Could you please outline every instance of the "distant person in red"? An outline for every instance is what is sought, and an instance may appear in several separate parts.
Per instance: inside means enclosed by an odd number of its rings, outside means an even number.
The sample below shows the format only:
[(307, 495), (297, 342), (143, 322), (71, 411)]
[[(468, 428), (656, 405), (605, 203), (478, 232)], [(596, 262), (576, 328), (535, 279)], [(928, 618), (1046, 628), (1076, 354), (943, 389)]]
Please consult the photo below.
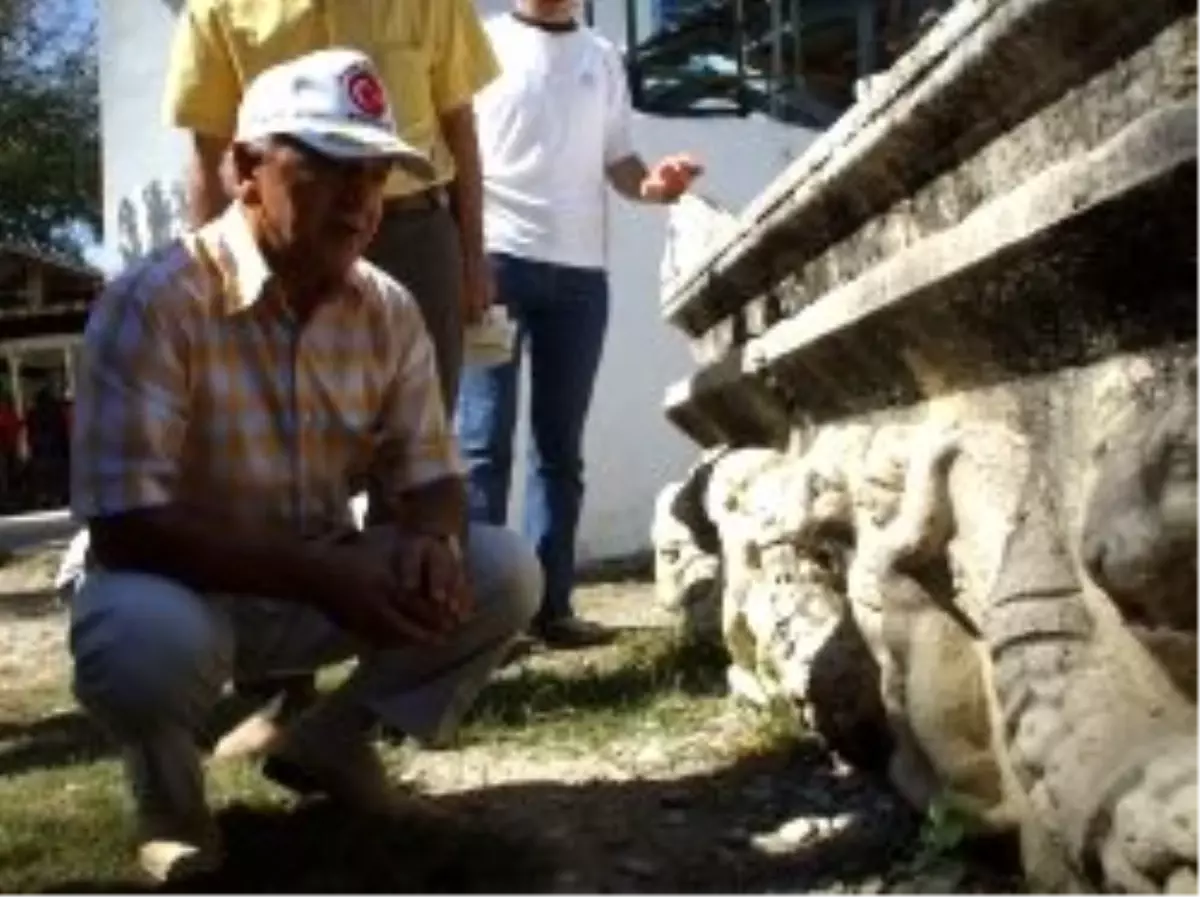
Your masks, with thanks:
[(19, 442), (23, 424), (13, 405), (9, 396), (5, 395), (0, 398), (0, 500), (6, 504), (15, 498), (17, 474), (19, 459)]

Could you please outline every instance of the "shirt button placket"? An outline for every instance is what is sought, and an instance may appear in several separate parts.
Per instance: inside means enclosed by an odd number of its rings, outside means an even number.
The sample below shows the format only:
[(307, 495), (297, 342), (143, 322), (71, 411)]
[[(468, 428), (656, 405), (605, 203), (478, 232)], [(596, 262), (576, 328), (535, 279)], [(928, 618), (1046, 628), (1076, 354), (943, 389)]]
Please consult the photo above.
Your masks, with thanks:
[(286, 374), (289, 386), (288, 418), (286, 429), (288, 442), (292, 499), (293, 524), (304, 531), (307, 523), (305, 511), (303, 441), (304, 420), (302, 415), (305, 408), (302, 374), (300, 360), (302, 333), (293, 319), (285, 323), (288, 345)]

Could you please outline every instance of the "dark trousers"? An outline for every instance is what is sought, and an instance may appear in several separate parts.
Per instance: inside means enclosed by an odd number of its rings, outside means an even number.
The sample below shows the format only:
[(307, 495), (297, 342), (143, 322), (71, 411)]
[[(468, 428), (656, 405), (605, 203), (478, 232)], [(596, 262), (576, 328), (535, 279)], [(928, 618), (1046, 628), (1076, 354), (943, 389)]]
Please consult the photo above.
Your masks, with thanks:
[(468, 491), (472, 521), (503, 525), (507, 515), (522, 352), (527, 345), (530, 364), (530, 443), (526, 474), (523, 534), (534, 544), (543, 566), (545, 591), (539, 617), (542, 622), (571, 615), (571, 594), (574, 582), (575, 540), (584, 492), (582, 447), (584, 430), (607, 327), (609, 301), (607, 277), (603, 270), (568, 267), (497, 254), (490, 257), (497, 284), (497, 302), (505, 306), (518, 329), (513, 361), (495, 366), (468, 366), (463, 373), (455, 425), (469, 474)]
[(449, 413), (453, 413), (463, 355), (463, 317), (461, 304), (462, 257), (457, 226), (447, 207), (431, 200), (426, 207), (398, 209), (394, 206), (387, 206), (378, 231), (366, 253), (367, 258), (410, 290), (417, 302), (436, 351), (442, 395)]

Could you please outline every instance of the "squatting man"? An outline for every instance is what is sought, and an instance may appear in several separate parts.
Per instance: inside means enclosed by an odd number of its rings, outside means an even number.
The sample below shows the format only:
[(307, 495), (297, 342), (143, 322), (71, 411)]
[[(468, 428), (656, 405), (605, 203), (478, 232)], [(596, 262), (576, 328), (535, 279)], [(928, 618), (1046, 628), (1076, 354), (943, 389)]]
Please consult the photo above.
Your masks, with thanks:
[[(369, 58), (354, 50), (329, 48), (268, 69), (251, 83), (240, 104), (232, 152), (237, 198), (221, 216), (138, 264), (106, 288), (86, 327), (76, 406), (71, 494), (74, 514), (88, 525), (89, 559), (70, 600), (70, 639), (77, 699), (119, 742), (137, 813), (140, 864), (155, 879), (172, 880), (221, 865), (221, 844), (207, 804), (197, 734), (230, 677), (300, 673), (353, 656), (359, 661), (346, 682), (292, 721), (264, 759), (263, 774), (296, 792), (322, 794), (360, 810), (389, 813), (404, 807), (369, 739), (377, 721), (420, 740), (445, 738), (538, 606), (542, 585), (538, 559), (517, 535), (497, 527), (467, 525), (462, 471), (440, 393), (433, 346), (408, 290), (361, 257), (380, 220), (385, 184), (394, 166), (422, 172), (430, 160), (399, 137), (386, 93)], [(347, 484), (365, 476), (388, 522), (359, 531), (349, 518)]]

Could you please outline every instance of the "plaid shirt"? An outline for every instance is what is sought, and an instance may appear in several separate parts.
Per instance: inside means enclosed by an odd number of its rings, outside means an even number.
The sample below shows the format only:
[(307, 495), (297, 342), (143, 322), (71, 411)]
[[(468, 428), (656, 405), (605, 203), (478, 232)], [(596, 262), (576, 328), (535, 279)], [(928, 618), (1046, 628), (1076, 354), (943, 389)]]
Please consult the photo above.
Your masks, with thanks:
[(393, 495), (462, 470), (442, 407), (433, 350), (417, 306), (405, 289), (366, 261), (357, 262), (344, 289), (300, 326), (282, 300), (237, 203), (220, 218), (140, 263), (111, 284), (95, 305), (87, 325), (75, 409), (71, 494), (73, 512), (81, 520), (178, 502), (264, 523), (281, 524), (303, 535), (317, 535), (348, 523), (349, 482), (368, 472)]

